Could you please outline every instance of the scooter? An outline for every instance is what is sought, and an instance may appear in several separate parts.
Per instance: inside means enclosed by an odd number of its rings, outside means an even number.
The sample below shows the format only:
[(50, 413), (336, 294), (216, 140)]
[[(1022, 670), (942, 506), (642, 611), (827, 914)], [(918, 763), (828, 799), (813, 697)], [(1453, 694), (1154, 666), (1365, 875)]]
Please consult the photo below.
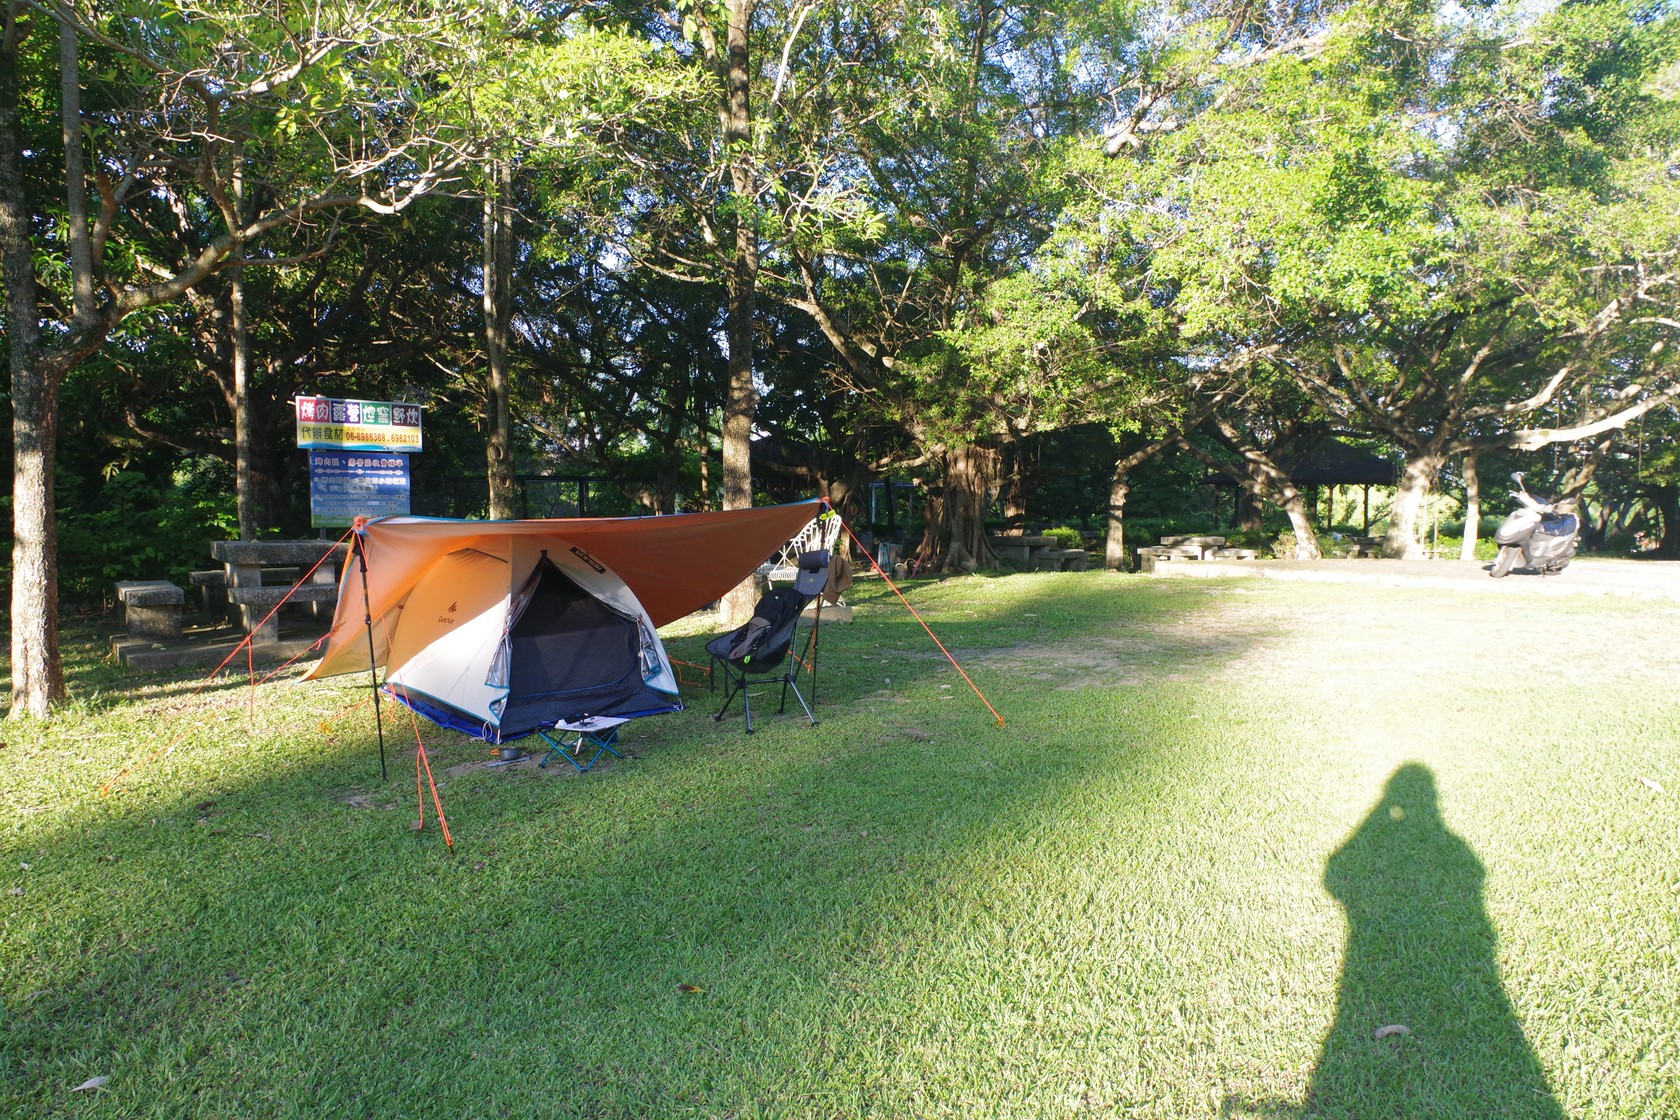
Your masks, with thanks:
[(1581, 523), (1576, 515), (1559, 511), (1553, 503), (1540, 500), (1527, 491), (1521, 471), (1511, 475), (1518, 488), (1510, 494), (1521, 507), (1511, 513), (1493, 536), (1501, 547), (1490, 572), (1491, 578), (1504, 578), (1521, 559), (1524, 567), (1533, 569), (1543, 576), (1559, 572), (1568, 565), (1576, 547)]

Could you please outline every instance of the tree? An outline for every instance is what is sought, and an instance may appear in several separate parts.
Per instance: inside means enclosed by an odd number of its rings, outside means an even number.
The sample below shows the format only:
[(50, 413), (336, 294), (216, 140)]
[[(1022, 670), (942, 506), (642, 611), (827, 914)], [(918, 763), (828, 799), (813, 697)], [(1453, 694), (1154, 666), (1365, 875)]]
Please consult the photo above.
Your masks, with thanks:
[[(435, 188), (477, 153), (477, 143), (456, 104), (435, 95), (455, 80), (446, 46), (458, 32), (454, 13), (419, 2), (360, 0), (319, 7), (289, 22), (248, 19), (239, 4), (161, 4), (99, 15), (6, 1), (0, 55), (8, 80), (0, 84), (0, 254), (4, 257), (14, 412), (13, 715), (45, 715), (64, 690), (57, 652), (55, 522), (52, 484), (59, 388), (64, 378), (138, 312), (173, 302), (224, 268), (283, 259), (263, 239), (340, 208), (394, 213)], [(23, 113), (45, 109), (20, 97), (19, 71), (26, 61), (37, 76), (44, 56), (27, 41), (58, 35), (59, 108), (65, 141), (57, 173), (26, 167)], [(206, 234), (194, 253), (172, 260), (152, 259), (130, 235), (137, 215), (159, 205), (179, 208)], [(245, 215), (237, 202), (250, 147), (268, 146), (266, 205)], [(32, 178), (56, 178), (65, 199), (62, 239), (26, 187)], [(85, 43), (104, 61), (97, 112), (83, 112), (80, 48)], [(34, 269), (35, 258), (56, 262), (45, 286)]]
[(1006, 450), (1026, 435), (1100, 413), (1125, 379), (1119, 359), (1134, 342), (1140, 306), (1132, 295), (1079, 282), (1069, 255), (1051, 241), (1070, 190), (1064, 162), (1072, 139), (1096, 121), (1097, 91), (1073, 55), (1068, 7), (984, 2), (906, 11), (892, 5), (859, 6), (853, 19), (830, 31), (832, 43), (860, 64), (836, 72), (827, 89), (834, 158), (828, 172), (852, 185), (860, 210), (852, 222), (811, 223), (789, 236), (776, 264), (775, 295), (811, 316), (837, 354), (836, 388), (848, 393), (852, 420), (897, 430), (911, 444), (930, 499), (921, 560), (941, 569), (964, 570), (989, 562), (984, 516)]
[(1671, 336), (1680, 189), (1665, 168), (1676, 133), (1676, 100), (1651, 79), (1675, 58), (1676, 20), (1661, 9), (1606, 0), (1545, 10), (1494, 3), (1465, 19), (1462, 10), (1354, 5), (1305, 39), (1313, 49), (1261, 56), (1261, 63), (1227, 72), (1215, 95), (1150, 141), (1152, 152), (1181, 161), (1170, 221), (1183, 234), (1156, 255), (1155, 270), (1174, 284), (1187, 335), (1280, 344), (1279, 362), (1340, 426), (1363, 429), (1398, 444), (1407, 455), (1385, 549), (1391, 555), (1418, 555), (1416, 512), (1443, 465), (1461, 454), (1577, 441), (1620, 427), (1667, 400), (1677, 381)]

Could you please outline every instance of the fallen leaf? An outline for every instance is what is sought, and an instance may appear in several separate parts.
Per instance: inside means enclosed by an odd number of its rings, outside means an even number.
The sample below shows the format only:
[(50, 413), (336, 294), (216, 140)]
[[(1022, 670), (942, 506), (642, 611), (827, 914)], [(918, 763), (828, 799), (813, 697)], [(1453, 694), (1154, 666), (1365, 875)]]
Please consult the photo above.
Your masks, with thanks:
[(22, 896), (26, 893), (23, 887), (16, 887), (11, 889), (8, 893), (13, 896)]
[(1637, 780), (1643, 785), (1655, 792), (1660, 794), (1665, 792), (1663, 786), (1654, 780), (1642, 776)]
[(682, 983), (676, 986), (679, 991), (692, 994), (698, 993), (702, 993), (706, 990), (700, 986), (688, 983)]
[(1387, 1025), (1377, 1028), (1374, 1032), (1374, 1039), (1379, 1041), (1392, 1036), (1411, 1034), (1409, 1027), (1397, 1024), (1395, 1025)]
[(109, 1076), (96, 1076), (75, 1087), (71, 1092), (77, 1092), (100, 1089), (108, 1082)]

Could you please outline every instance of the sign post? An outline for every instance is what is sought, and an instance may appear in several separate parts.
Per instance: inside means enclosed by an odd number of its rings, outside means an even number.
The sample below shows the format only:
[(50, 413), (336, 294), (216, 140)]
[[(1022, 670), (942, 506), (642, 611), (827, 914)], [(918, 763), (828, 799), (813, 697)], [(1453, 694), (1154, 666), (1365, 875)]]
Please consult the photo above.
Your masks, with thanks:
[(357, 519), (409, 514), (412, 488), (409, 455), (422, 450), (421, 406), (415, 404), (320, 397), (296, 398), (297, 446), (310, 452), (311, 526), (318, 528), (349, 528)]

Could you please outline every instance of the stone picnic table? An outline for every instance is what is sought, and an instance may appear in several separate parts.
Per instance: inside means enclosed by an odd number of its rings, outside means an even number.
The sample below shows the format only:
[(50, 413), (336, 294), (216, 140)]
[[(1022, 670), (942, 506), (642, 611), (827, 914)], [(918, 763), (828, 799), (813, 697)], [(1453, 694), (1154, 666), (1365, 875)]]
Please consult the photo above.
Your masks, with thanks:
[(1227, 538), (1220, 536), (1164, 536), (1158, 545), (1136, 548), (1139, 572), (1152, 572), (1158, 563), (1186, 560), (1252, 560), (1258, 556), (1255, 550), (1230, 547)]
[(987, 539), (993, 551), (1004, 564), (1021, 571), (1084, 571), (1088, 565), (1089, 555), (1084, 549), (1065, 549), (1055, 537), (1023, 535), (1025, 536), (993, 535)]
[[(349, 548), (348, 544), (322, 540), (254, 540), (212, 542), (212, 557), (224, 565), (228, 602), (238, 609), (242, 626), (255, 646), (279, 641), (278, 612), (274, 609), (281, 603), (307, 603), (316, 619), (329, 619), (338, 597), (338, 577)], [(308, 583), (294, 587), (300, 572), (312, 571)]]

